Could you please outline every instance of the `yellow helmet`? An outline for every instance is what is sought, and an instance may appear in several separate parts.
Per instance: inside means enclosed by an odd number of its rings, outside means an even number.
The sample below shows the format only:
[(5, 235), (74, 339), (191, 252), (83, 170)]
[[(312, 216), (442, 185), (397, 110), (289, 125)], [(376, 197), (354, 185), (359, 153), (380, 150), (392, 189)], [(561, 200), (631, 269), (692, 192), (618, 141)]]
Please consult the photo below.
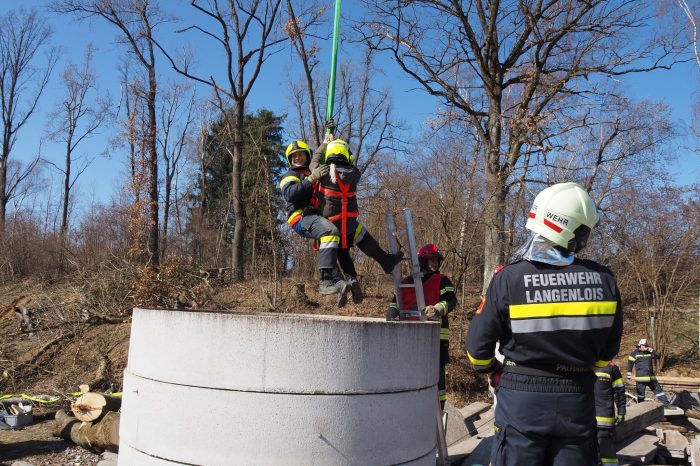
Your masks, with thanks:
[(325, 153), (325, 161), (327, 161), (331, 158), (341, 158), (345, 160), (348, 164), (354, 164), (354, 157), (352, 153), (349, 148), (349, 145), (344, 141), (340, 139), (336, 139), (328, 143)]
[(301, 151), (306, 152), (308, 156), (307, 161), (307, 166), (310, 162), (312, 153), (310, 148), (306, 142), (299, 140), (295, 140), (288, 145), (286, 149), (285, 155), (289, 165), (291, 166), (292, 164), (290, 157), (293, 154)]

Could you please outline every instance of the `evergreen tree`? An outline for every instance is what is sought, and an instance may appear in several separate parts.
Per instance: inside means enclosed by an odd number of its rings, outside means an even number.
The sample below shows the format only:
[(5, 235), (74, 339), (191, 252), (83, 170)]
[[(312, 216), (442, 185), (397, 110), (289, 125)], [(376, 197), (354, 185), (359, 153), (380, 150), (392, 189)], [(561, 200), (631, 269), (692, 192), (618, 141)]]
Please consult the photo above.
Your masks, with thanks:
[[(242, 182), (245, 212), (248, 220), (247, 235), (244, 242), (245, 255), (252, 259), (248, 264), (256, 273), (271, 257), (271, 252), (278, 248), (277, 243), (279, 227), (285, 221), (279, 214), (282, 208), (282, 199), (276, 184), (286, 167), (286, 162), (283, 156), (282, 127), (283, 116), (278, 116), (266, 109), (261, 109), (255, 114), (247, 114), (244, 118), (244, 158), (242, 162)], [(205, 152), (201, 169), (202, 173), (197, 181), (195, 191), (190, 208), (190, 223), (188, 230), (192, 236), (196, 256), (204, 263), (221, 266), (228, 254), (222, 254), (223, 247), (229, 249), (236, 220), (231, 207), (230, 192), (232, 161), (228, 149), (232, 143), (231, 135), (227, 133), (225, 121), (221, 118), (213, 124), (205, 139)]]

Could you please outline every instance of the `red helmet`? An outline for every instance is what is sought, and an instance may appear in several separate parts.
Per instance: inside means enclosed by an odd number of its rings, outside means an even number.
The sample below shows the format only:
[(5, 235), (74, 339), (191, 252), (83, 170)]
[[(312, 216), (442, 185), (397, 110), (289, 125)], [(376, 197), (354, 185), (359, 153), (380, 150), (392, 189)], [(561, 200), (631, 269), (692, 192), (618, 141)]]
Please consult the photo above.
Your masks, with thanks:
[(423, 269), (427, 268), (427, 260), (430, 258), (438, 258), (438, 269), (444, 257), (440, 251), (437, 245), (433, 244), (426, 244), (418, 250), (418, 256), (419, 260), (420, 268)]

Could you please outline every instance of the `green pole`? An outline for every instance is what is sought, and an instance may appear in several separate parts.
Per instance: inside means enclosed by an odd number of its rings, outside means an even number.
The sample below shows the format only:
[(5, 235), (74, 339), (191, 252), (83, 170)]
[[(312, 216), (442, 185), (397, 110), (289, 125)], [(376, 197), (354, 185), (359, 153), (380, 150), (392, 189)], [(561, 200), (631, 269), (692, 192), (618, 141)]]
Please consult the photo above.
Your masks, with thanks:
[[(328, 99), (326, 117), (326, 122), (328, 122), (332, 119), (334, 104), (335, 85), (336, 77), (337, 56), (339, 35), (341, 12), (341, 0), (336, 0), (335, 6), (333, 38), (331, 64), (331, 71), (329, 80)], [(327, 132), (332, 131), (328, 127)]]

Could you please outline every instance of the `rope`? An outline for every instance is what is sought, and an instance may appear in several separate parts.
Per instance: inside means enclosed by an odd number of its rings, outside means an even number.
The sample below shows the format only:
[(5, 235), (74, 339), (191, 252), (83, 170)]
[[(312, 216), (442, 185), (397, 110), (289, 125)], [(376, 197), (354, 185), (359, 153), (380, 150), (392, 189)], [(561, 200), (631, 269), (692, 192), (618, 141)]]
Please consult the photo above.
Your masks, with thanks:
[[(23, 393), (21, 394), (10, 394), (0, 395), (0, 400), (15, 398), (21, 398), (29, 400), (37, 403), (46, 404), (51, 404), (56, 402), (61, 401), (61, 397), (57, 396), (53, 397), (49, 396), (44, 396), (44, 398), (40, 398), (36, 396), (31, 396)], [(79, 397), (85, 393), (81, 392), (73, 392), (65, 394), (65, 396)], [(110, 393), (105, 395), (120, 397), (122, 396), (122, 392), (118, 392), (114, 393)]]
[[(328, 123), (332, 120), (334, 104), (337, 60), (338, 47), (340, 24), (341, 14), (341, 0), (336, 0), (335, 4), (333, 38), (330, 79), (329, 77), (328, 99), (326, 117), (326, 123)], [(331, 128), (327, 128), (327, 133), (331, 133)]]

